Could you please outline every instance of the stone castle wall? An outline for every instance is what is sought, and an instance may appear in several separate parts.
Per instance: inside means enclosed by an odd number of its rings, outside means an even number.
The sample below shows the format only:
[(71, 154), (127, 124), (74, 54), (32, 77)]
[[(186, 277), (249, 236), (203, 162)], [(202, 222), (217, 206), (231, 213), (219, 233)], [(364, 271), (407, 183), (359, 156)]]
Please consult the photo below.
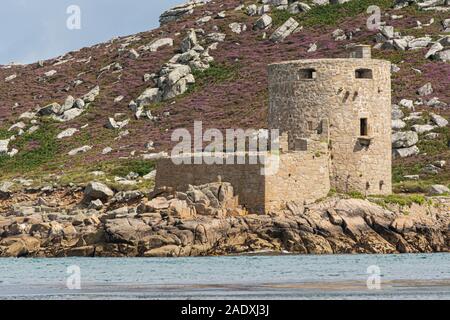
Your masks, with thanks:
[(318, 199), (326, 197), (330, 190), (329, 156), (326, 143), (316, 143), (307, 151), (298, 151), (283, 153), (280, 156), (280, 164), (277, 174), (266, 176), (265, 183), (266, 185), (265, 190), (266, 194), (265, 201), (266, 211), (276, 212), (285, 208), (286, 204), (291, 201), (300, 204), (308, 204), (312, 203)]
[(231, 183), (239, 199), (239, 203), (243, 205), (252, 213), (258, 213), (262, 214), (271, 211), (277, 211), (285, 206), (287, 202), (294, 201), (298, 203), (311, 203), (318, 199), (326, 196), (330, 189), (329, 170), (327, 148), (327, 144), (321, 144), (312, 151), (281, 153), (279, 157), (279, 166), (273, 175), (262, 175), (262, 164), (246, 164), (187, 164), (175, 165), (170, 158), (159, 160), (157, 165), (156, 188), (167, 186), (174, 188), (178, 191), (186, 191), (189, 185), (200, 185), (218, 181), (219, 176), (222, 181)]
[[(365, 194), (391, 194), (391, 96), (390, 63), (385, 61), (368, 59), (320, 59), (318, 60), (302, 60), (273, 64), (269, 66), (269, 89), (270, 93), (269, 128), (277, 128), (283, 133), (287, 133), (295, 139), (306, 138), (324, 130), (324, 123), (326, 123), (330, 138), (331, 180), (332, 187), (344, 192), (359, 191)], [(361, 139), (361, 119), (367, 119), (368, 129), (367, 136)]]
[(202, 164), (185, 164), (177, 165), (173, 163), (171, 159), (163, 159), (158, 161), (157, 165), (156, 188), (165, 186), (172, 187), (179, 191), (186, 191), (189, 185), (201, 185), (218, 181), (218, 176), (220, 176), (222, 181), (231, 183), (234, 187), (235, 193), (239, 198), (239, 203), (258, 213), (265, 213), (265, 180), (261, 173), (261, 164), (242, 164), (226, 165), (216, 164), (212, 165)]

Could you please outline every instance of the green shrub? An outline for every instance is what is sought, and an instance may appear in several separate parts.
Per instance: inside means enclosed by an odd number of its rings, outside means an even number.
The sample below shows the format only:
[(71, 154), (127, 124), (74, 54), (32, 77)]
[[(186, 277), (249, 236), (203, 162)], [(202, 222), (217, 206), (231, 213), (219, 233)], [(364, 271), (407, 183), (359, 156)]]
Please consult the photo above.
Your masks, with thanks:
[(51, 124), (44, 122), (37, 131), (31, 134), (25, 134), (21, 136), (18, 136), (16, 140), (10, 142), (10, 147), (18, 149), (19, 153), (13, 157), (5, 156), (0, 156), (0, 169), (8, 173), (19, 172), (29, 172), (50, 162), (55, 159), (58, 149), (58, 144), (56, 140), (56, 129)]
[(431, 184), (431, 183), (419, 180), (420, 181), (406, 181), (399, 183), (394, 184), (393, 191), (396, 193), (427, 193)]
[(295, 15), (290, 13), (286, 10), (273, 10), (271, 13), (272, 21), (272, 25), (276, 28), (280, 26), (290, 18), (293, 17), (297, 16)]
[(236, 77), (237, 73), (238, 65), (228, 65), (215, 63), (211, 63), (209, 68), (205, 70), (194, 70), (193, 73), (197, 83), (198, 81), (200, 84), (213, 83), (218, 83), (232, 80)]
[(396, 183), (404, 181), (404, 176), (409, 175), (418, 175), (421, 171), (423, 167), (420, 163), (419, 163), (407, 166), (401, 165), (394, 165), (392, 169), (393, 170), (392, 175), (393, 173), (393, 182)]
[(154, 170), (155, 166), (154, 162), (146, 160), (122, 160), (118, 161), (113, 161), (103, 162), (91, 168), (91, 171), (102, 171), (109, 175), (123, 177), (127, 175), (131, 172), (135, 172), (141, 176), (147, 175), (149, 173)]
[(346, 194), (348, 195), (348, 196), (355, 199), (365, 199), (366, 197), (361, 193), (357, 191), (352, 191)]
[(5, 129), (0, 128), (0, 140), (7, 139), (9, 139), (11, 137), (12, 133)]
[(368, 18), (367, 10), (369, 6), (375, 5), (379, 7), (383, 10), (393, 7), (395, 1), (391, 0), (353, 0), (343, 4), (339, 4), (322, 6), (315, 6), (310, 10), (304, 13), (294, 14), (289, 13), (287, 10), (274, 10), (271, 12), (272, 22), (274, 27), (279, 27), (290, 18), (293, 17), (304, 26), (322, 26), (326, 25), (333, 26), (338, 25), (342, 20), (362, 14), (367, 14)]
[(396, 204), (402, 207), (410, 206), (415, 203), (416, 204), (422, 205), (426, 203), (427, 202), (426, 198), (422, 195), (416, 194), (411, 195), (407, 195), (391, 194), (393, 195), (383, 196), (377, 197), (378, 202), (377, 200), (376, 202), (383, 206), (383, 205), (392, 204)]
[(450, 140), (450, 127), (437, 128), (434, 132), (439, 133), (439, 137), (435, 139), (431, 139), (429, 140), (422, 137), (417, 145), (419, 149), (420, 149), (422, 153), (426, 153), (429, 155), (433, 155), (440, 154), (446, 151), (449, 151), (449, 147), (448, 144)]
[(309, 26), (326, 25), (338, 25), (340, 21), (347, 18), (354, 17), (360, 14), (367, 13), (367, 7), (374, 5), (384, 9), (390, 8), (394, 5), (394, 0), (353, 0), (346, 3), (333, 5), (321, 6), (315, 6), (309, 11), (303, 14), (303, 16), (301, 20), (303, 25)]

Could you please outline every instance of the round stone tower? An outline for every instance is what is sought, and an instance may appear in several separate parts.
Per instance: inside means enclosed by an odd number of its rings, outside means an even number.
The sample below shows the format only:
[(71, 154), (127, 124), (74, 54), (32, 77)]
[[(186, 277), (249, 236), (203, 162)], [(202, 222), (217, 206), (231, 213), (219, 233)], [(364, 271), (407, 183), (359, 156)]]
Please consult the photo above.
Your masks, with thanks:
[(269, 129), (279, 129), (281, 134), (287, 134), (290, 140), (317, 137), (317, 133), (327, 133), (329, 137), (329, 150), (332, 187), (343, 192), (357, 191), (366, 194), (390, 194), (392, 190), (391, 147), (391, 91), (390, 62), (371, 58), (369, 46), (357, 46), (349, 59), (325, 59), (290, 61), (269, 65), (269, 91), (270, 95), (269, 120)]

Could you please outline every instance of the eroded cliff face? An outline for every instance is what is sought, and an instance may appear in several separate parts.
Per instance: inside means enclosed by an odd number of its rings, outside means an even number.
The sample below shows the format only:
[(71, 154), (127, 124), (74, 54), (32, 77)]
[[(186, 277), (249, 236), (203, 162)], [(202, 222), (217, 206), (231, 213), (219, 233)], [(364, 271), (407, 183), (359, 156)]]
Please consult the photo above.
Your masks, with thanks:
[(74, 189), (20, 193), (15, 194), (2, 202), (0, 221), (0, 257), (64, 257), (68, 256), (99, 257), (169, 257), (223, 255), (254, 253), (330, 254), (359, 253), (399, 253), (448, 252), (450, 247), (449, 226), (450, 199), (445, 197), (435, 198), (422, 205), (414, 204), (407, 206), (390, 205), (389, 210), (368, 200), (333, 197), (308, 206), (302, 206), (291, 202), (286, 210), (267, 215), (253, 215), (240, 208), (233, 193), (233, 187), (226, 183), (215, 183), (191, 188), (187, 193), (172, 192), (168, 189), (155, 191), (146, 197), (138, 191), (121, 192), (113, 196), (100, 185), (90, 185), (84, 193)]

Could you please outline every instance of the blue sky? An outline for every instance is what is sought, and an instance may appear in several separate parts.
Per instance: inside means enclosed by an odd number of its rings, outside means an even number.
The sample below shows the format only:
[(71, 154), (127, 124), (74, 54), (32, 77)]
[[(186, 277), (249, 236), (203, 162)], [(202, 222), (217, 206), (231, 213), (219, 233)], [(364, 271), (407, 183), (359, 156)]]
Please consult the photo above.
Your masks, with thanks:
[[(0, 64), (5, 64), (11, 62), (29, 63), (58, 56), (68, 51), (74, 50), (108, 40), (116, 36), (122, 36), (156, 28), (159, 26), (158, 18), (163, 11), (180, 3), (188, 2), (183, 0), (1, 0), (0, 21)], [(81, 10), (81, 30), (69, 30), (66, 23), (70, 15), (67, 12), (67, 8), (72, 5), (77, 5)]]

